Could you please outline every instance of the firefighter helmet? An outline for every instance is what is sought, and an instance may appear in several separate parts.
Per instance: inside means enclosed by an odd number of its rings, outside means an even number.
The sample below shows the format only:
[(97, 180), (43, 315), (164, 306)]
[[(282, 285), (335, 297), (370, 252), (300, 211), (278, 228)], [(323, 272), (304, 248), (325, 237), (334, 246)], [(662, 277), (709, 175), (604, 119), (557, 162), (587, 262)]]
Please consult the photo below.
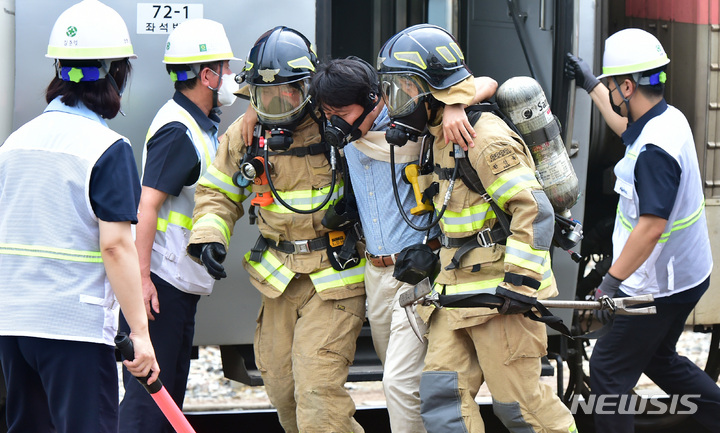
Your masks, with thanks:
[(470, 76), (471, 72), (465, 63), (463, 54), (455, 38), (443, 28), (428, 24), (419, 24), (401, 31), (387, 41), (381, 49), (377, 61), (377, 67), (380, 74), (414, 74), (424, 79), (432, 87), (436, 89), (446, 89)]
[(264, 33), (256, 42), (249, 52), (243, 72), (245, 80), (248, 83), (251, 103), (261, 121), (266, 124), (275, 125), (289, 124), (299, 119), (305, 113), (304, 109), (310, 99), (309, 90), (310, 77), (317, 67), (317, 57), (309, 40), (298, 31), (284, 26), (279, 26)]

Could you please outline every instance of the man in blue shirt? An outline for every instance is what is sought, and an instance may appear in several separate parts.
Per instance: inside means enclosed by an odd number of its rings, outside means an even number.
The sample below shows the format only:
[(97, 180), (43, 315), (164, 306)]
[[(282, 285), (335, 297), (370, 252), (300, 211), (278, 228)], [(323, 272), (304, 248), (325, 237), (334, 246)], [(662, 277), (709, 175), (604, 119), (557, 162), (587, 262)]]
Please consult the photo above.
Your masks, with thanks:
[[(389, 127), (390, 121), (379, 91), (377, 74), (371, 66), (359, 58), (334, 59), (319, 67), (311, 82), (311, 95), (330, 120), (335, 116), (351, 128), (346, 135), (360, 137), (343, 148), (365, 237), (367, 264), (365, 274), (368, 313), (374, 346), (384, 368), (383, 383), (392, 432), (425, 432), (420, 413), (419, 385), (426, 348), (415, 336), (403, 310), (399, 305), (397, 297), (411, 285), (393, 278), (394, 265), (398, 255), (407, 246), (426, 242), (434, 249), (439, 248), (439, 227), (435, 226), (427, 232), (416, 231), (405, 222), (397, 209), (391, 182), (390, 146), (385, 139), (385, 132)], [(463, 110), (465, 105), (490, 98), (498, 85), (490, 78), (475, 79), (475, 84), (471, 77), (452, 91), (440, 92), (434, 96), (449, 103), (446, 113), (448, 135), (451, 139), (471, 141), (474, 131), (470, 126)], [(404, 211), (412, 223), (418, 226), (428, 226), (428, 215), (411, 215), (410, 210), (418, 205), (412, 187), (401, 178), (406, 165), (419, 161), (420, 142), (409, 142), (404, 146), (395, 148), (395, 181)], [(424, 334), (424, 321), (415, 317)]]

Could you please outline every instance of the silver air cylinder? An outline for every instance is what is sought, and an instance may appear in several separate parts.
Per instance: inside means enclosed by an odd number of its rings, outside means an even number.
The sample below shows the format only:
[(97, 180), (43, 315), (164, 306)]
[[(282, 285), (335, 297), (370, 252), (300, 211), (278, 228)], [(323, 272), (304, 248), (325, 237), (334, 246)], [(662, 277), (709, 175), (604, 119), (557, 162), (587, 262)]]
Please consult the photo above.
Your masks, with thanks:
[(561, 136), (559, 123), (551, 111), (545, 95), (539, 83), (531, 77), (512, 77), (501, 85), (497, 92), (496, 98), (500, 109), (518, 128), (531, 153), (544, 190), (556, 212), (563, 214), (576, 203), (579, 195), (578, 180), (570, 161)]

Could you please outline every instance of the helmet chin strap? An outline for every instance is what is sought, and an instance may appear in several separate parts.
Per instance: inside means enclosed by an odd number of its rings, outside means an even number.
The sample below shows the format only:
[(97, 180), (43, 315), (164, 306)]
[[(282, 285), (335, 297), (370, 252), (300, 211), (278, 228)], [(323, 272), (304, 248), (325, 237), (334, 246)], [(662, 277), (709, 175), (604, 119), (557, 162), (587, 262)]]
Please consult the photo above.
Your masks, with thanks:
[[(636, 90), (633, 90), (633, 94), (630, 95), (630, 97), (626, 98), (623, 93), (621, 88), (614, 75), (612, 78), (616, 86), (616, 88), (621, 96), (623, 102), (626, 106), (628, 115), (627, 115), (629, 124), (633, 122), (633, 121), (630, 109), (630, 99)], [(613, 107), (621, 107), (613, 104), (612, 97), (610, 97), (610, 102)]]
[[(115, 90), (120, 98), (122, 98), (123, 92), (124, 89), (120, 89), (116, 82), (114, 78), (109, 72), (111, 61), (104, 59), (100, 61), (101, 65), (101, 69), (105, 74), (104, 78), (108, 80), (111, 85)], [(118, 112), (124, 117), (126, 116), (121, 107)]]
[[(207, 69), (210, 69), (217, 77), (218, 75), (218, 83), (216, 88), (214, 88), (208, 85), (207, 87), (212, 91), (212, 105), (213, 109), (215, 109), (219, 107), (218, 100), (218, 93), (220, 88), (222, 84), (222, 76), (217, 73), (217, 72), (210, 68)], [(198, 75), (199, 77), (199, 72)]]

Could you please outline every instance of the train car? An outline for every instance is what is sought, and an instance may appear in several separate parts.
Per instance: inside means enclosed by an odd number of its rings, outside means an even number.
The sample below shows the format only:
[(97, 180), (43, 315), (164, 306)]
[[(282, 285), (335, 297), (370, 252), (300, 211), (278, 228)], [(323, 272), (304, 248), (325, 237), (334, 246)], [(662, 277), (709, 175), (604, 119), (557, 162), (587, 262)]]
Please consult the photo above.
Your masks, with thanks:
[[(577, 263), (564, 250), (553, 250), (553, 268), (560, 290), (559, 299), (569, 300), (584, 297), (600, 282), (592, 267), (611, 256), (610, 231), (618, 197), (612, 192), (612, 167), (622, 155), (623, 145), (609, 130), (587, 96), (563, 76), (564, 53), (571, 52), (586, 60), (600, 75), (603, 41), (609, 35), (625, 27), (640, 27), (658, 36), (672, 60), (668, 69), (667, 101), (680, 109), (691, 122), (703, 177), (711, 242), (716, 258), (720, 257), (720, 159), (718, 148), (720, 129), (720, 0), (368, 0), (346, 1), (316, 0), (195, 0), (169, 3), (120, 0), (103, 0), (121, 14), (128, 25), (138, 59), (133, 61), (133, 77), (123, 99), (124, 115), (110, 121), (109, 126), (130, 139), (139, 164), (148, 125), (159, 108), (174, 92), (162, 61), (164, 45), (174, 26), (186, 19), (200, 17), (222, 21), (237, 57), (243, 58), (259, 35), (278, 24), (295, 28), (313, 40), (320, 60), (356, 55), (373, 63), (383, 41), (407, 26), (427, 22), (445, 27), (457, 37), (473, 74), (491, 76), (501, 84), (514, 76), (531, 76), (539, 82), (563, 128), (562, 136), (579, 183), (580, 195), (571, 214), (584, 225), (585, 238), (576, 248), (585, 259)], [(45, 106), (43, 90), (54, 72), (52, 61), (44, 57), (50, 30), (57, 16), (76, 0), (1, 0), (0, 29), (4, 44), (0, 44), (0, 143), (15, 129), (40, 113)], [(212, 295), (203, 298), (198, 306), (195, 346), (220, 345), (225, 376), (254, 386), (262, 383), (254, 365), (252, 344), (260, 298), (239, 262), (258, 234), (245, 216), (237, 222), (226, 262), (229, 277), (217, 283)], [(720, 283), (716, 277), (688, 321), (689, 328), (714, 334), (708, 353), (708, 372), (717, 379), (720, 358)], [(587, 394), (586, 377), (581, 367), (585, 345), (550, 332), (549, 346), (562, 362), (557, 365), (555, 374), (562, 374), (561, 368), (567, 368), (572, 381), (562, 395), (568, 401), (576, 394)], [(362, 331), (350, 381), (378, 380), (383, 372), (371, 344), (369, 327)], [(248, 107), (247, 101), (240, 100), (222, 112), (221, 132)], [(555, 310), (565, 321), (579, 331), (583, 325), (571, 310)], [(230, 63), (237, 73), (244, 67), (241, 60)], [(649, 423), (667, 422), (650, 419)]]

